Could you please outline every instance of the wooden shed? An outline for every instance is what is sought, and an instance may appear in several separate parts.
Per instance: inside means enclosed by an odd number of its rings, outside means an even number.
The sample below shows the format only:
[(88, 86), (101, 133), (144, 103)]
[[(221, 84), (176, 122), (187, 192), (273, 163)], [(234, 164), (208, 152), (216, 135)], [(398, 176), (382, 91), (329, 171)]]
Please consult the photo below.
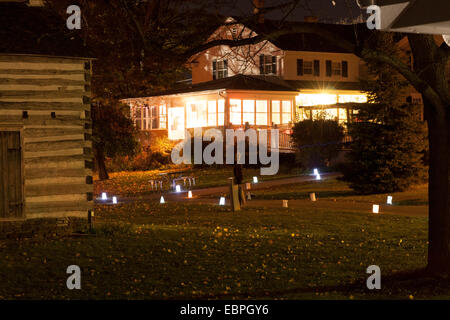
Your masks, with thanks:
[(90, 103), (91, 59), (83, 58), (14, 54), (0, 54), (0, 221), (15, 221), (46, 218), (88, 218), (88, 213), (93, 207), (93, 181), (92, 177), (93, 157), (91, 136), (92, 128), (90, 113)]

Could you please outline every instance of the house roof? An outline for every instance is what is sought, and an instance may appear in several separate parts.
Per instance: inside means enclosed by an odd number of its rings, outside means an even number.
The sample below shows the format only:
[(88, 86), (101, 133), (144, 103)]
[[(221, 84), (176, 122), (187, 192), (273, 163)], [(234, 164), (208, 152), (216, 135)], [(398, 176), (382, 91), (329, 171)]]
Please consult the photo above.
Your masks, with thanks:
[[(310, 33), (302, 33), (294, 32), (290, 34), (285, 34), (271, 40), (269, 41), (282, 50), (291, 51), (301, 51), (324, 52), (347, 53), (352, 53), (333, 44), (316, 34)], [(315, 22), (282, 21), (280, 21), (265, 19), (263, 23), (252, 25), (248, 25), (248, 27), (258, 33), (269, 33), (279, 29), (294, 29), (304, 24), (315, 23), (324, 29), (345, 38), (353, 41), (355, 33), (355, 28), (360, 29), (361, 25), (328, 24)]]
[(274, 77), (252, 76), (239, 74), (234, 76), (221, 79), (191, 85), (180, 88), (159, 92), (147, 97), (152, 97), (187, 93), (196, 92), (226, 89), (231, 90), (245, 90), (268, 91), (287, 91), (295, 92), (296, 90), (287, 83), (282, 81), (277, 81)]
[(234, 76), (212, 81), (204, 82), (175, 89), (158, 92), (146, 97), (154, 97), (181, 94), (218, 90), (238, 90), (261, 91), (273, 91), (296, 92), (306, 89), (329, 90), (362, 90), (360, 83), (356, 82), (319, 81), (295, 80), (284, 80), (275, 76), (251, 75), (244, 75), (240, 74)]

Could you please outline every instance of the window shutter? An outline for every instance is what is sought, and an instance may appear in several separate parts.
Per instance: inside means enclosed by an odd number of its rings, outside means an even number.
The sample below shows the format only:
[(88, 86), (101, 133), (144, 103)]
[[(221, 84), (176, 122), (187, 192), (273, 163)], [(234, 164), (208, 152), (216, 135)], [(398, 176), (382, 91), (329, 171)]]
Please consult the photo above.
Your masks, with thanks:
[(332, 75), (332, 62), (331, 60), (327, 60), (326, 63), (326, 75), (327, 77), (331, 77)]
[(213, 70), (213, 80), (216, 80), (217, 78), (217, 61), (215, 60), (214, 59), (212, 63), (213, 65), (212, 64)]
[(224, 77), (228, 77), (228, 60), (225, 59), (224, 62), (224, 67), (225, 71), (224, 73)]
[(344, 77), (348, 77), (348, 62), (346, 61), (342, 61), (342, 76)]
[(264, 55), (261, 55), (259, 56), (260, 60), (259, 58), (260, 62), (259, 60), (260, 66), (260, 74), (263, 75), (264, 73)]
[(297, 75), (299, 76), (303, 76), (303, 59), (297, 59)]
[(277, 58), (276, 56), (272, 56), (272, 73), (276, 75), (277, 73)]
[(320, 61), (318, 60), (314, 60), (314, 76), (320, 76)]

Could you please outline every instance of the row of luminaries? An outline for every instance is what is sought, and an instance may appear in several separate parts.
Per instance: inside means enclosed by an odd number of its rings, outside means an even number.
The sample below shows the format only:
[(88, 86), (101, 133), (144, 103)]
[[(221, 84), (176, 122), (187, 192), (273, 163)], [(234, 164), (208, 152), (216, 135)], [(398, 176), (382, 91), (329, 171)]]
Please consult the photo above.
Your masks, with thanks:
[[(118, 198), (115, 196), (109, 199), (107, 193), (103, 192), (100, 199), (102, 202), (107, 203), (118, 204)], [(380, 208), (379, 204), (373, 204), (372, 213), (377, 214), (380, 212)], [(318, 169), (314, 169), (313, 174), (316, 178), (316, 180), (321, 180), (321, 176)], [(387, 205), (393, 205), (393, 197), (389, 195), (387, 198)], [(310, 193), (310, 200), (314, 202), (317, 201), (316, 194), (314, 193)], [(175, 185), (175, 193), (181, 193), (182, 190), (180, 185)], [(224, 206), (225, 204), (225, 197), (221, 196), (219, 201), (219, 205)], [(288, 208), (288, 200), (282, 200), (282, 207)], [(190, 189), (188, 192), (188, 199), (193, 199), (193, 194)], [(161, 196), (160, 203), (162, 204), (166, 203), (164, 196)], [(246, 189), (249, 190), (251, 189), (251, 184), (246, 182)], [(258, 183), (258, 177), (254, 176), (253, 181), (254, 184)], [(252, 199), (251, 198), (250, 194), (248, 194), (248, 200)]]

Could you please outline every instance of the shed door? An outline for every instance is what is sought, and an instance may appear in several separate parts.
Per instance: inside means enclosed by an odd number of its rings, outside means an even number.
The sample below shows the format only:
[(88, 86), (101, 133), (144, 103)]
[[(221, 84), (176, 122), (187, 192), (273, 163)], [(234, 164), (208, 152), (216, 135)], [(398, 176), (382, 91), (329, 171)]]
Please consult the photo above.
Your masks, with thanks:
[(23, 209), (22, 166), (22, 157), (20, 136), (19, 132), (0, 131), (0, 218), (10, 218), (21, 217), (23, 213)]

